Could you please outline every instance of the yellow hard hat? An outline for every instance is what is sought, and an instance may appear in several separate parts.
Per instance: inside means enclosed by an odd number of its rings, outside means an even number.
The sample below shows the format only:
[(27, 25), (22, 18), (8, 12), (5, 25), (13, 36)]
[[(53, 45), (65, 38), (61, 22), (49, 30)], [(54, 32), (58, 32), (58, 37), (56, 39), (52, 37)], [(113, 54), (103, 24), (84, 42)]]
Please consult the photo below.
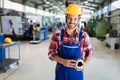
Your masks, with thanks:
[(12, 43), (12, 42), (11, 38), (7, 37), (6, 37), (4, 41), (7, 43)]
[(75, 15), (80, 15), (81, 17), (82, 13), (81, 8), (79, 5), (75, 4), (69, 4), (67, 8), (66, 9), (66, 13), (65, 11), (66, 14)]

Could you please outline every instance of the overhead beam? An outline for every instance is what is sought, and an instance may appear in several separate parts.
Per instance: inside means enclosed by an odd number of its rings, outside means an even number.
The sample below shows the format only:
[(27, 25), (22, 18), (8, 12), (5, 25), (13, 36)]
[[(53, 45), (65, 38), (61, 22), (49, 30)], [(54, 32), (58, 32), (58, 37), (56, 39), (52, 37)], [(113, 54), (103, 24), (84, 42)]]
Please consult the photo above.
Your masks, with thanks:
[(98, 7), (97, 6), (87, 5), (82, 5), (85, 6), (97, 9)]
[(22, 0), (22, 4), (25, 5), (28, 0)]
[(99, 3), (95, 2), (95, 1), (95, 0), (94, 1), (94, 2), (90, 1), (87, 1), (87, 2), (92, 4), (101, 5), (103, 3)]
[(34, 4), (41, 5), (47, 4), (45, 2), (39, 3), (37, 3), (33, 1), (28, 1)]
[[(29, 0), (21, 0), (21, 4), (24, 4), (22, 5), (27, 4), (25, 3)], [(16, 0), (11, 0), (9, 1), (16, 2), (18, 3), (18, 1)], [(19, 1), (19, 3), (20, 3), (20, 2)]]
[(47, 6), (49, 7), (45, 7), (43, 8), (48, 9), (54, 6)]
[(97, 6), (87, 5), (83, 3), (84, 4), (80, 3), (79, 4), (79, 5), (87, 7), (90, 7), (95, 9), (99, 8)]
[(56, 7), (57, 5), (58, 7), (59, 8), (63, 11), (65, 11), (58, 2), (57, 0), (53, 1), (53, 0), (52, 1)]
[(82, 6), (82, 8), (94, 11), (97, 9), (94, 8), (90, 8), (86, 6)]

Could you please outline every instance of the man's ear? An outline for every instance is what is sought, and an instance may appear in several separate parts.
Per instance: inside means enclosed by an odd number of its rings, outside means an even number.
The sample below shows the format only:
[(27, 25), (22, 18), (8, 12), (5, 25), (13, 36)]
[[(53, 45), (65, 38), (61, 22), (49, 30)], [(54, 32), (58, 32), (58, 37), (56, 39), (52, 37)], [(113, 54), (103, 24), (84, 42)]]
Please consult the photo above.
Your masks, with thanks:
[(67, 22), (67, 15), (66, 13), (65, 18), (66, 24)]
[(78, 21), (79, 22), (81, 18), (79, 16)]
[(81, 17), (79, 16), (78, 17), (80, 22)]

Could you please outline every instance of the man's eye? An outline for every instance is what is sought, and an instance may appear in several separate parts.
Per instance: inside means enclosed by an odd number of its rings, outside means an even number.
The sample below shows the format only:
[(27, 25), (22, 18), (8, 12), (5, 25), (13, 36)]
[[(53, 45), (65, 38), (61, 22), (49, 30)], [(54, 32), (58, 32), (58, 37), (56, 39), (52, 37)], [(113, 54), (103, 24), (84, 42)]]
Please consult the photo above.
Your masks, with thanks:
[(77, 18), (73, 19), (76, 20), (77, 20)]

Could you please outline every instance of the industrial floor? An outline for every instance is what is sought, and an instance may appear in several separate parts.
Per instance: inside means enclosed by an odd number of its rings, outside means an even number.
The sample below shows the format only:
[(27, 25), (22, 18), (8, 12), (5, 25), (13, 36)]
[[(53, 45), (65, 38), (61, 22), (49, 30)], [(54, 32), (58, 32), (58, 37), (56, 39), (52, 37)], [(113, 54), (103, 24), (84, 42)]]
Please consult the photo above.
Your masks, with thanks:
[[(52, 61), (51, 62), (48, 58), (47, 52), (48, 54), (48, 47), (50, 42), (50, 38), (46, 40), (45, 40), (38, 44), (31, 44), (27, 41), (21, 41), (20, 50), (20, 61), (18, 66), (14, 64), (15, 65), (11, 65), (11, 69), (8, 69), (6, 72), (0, 71), (0, 80), (55, 80), (54, 78), (55, 66), (56, 62)], [(85, 76), (84, 75), (85, 80), (119, 80), (120, 74), (120, 49), (112, 50), (109, 48), (105, 46), (105, 41), (101, 41), (95, 38), (91, 38), (91, 41), (93, 48), (94, 57), (90, 62), (85, 68), (84, 72)], [(17, 52), (17, 46), (15, 47), (11, 47), (11, 52), (13, 57)]]

